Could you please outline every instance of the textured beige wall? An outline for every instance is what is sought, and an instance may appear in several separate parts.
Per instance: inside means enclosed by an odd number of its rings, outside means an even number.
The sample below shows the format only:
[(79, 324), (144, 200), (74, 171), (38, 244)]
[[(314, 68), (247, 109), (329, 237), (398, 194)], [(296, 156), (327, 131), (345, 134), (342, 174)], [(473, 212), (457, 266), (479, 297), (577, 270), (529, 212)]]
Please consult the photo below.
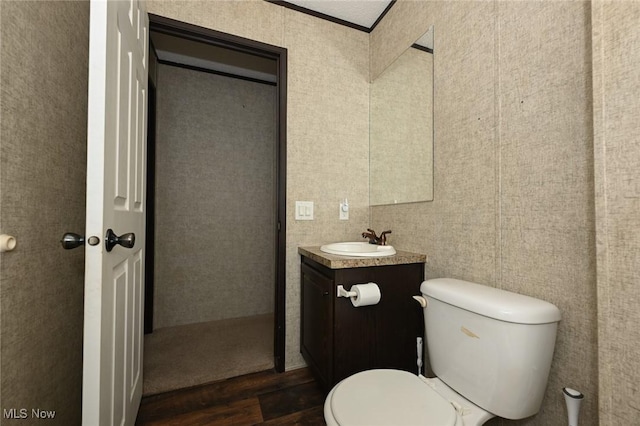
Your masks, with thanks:
[[(543, 412), (525, 424), (564, 424), (565, 416), (558, 386), (571, 385), (586, 393), (581, 424), (597, 424), (598, 374), (601, 425), (633, 424), (638, 418), (638, 299), (639, 234), (637, 117), (638, 113), (638, 5), (630, 2), (593, 2), (593, 34), (588, 6), (582, 3), (430, 2), (399, 2), (371, 36), (371, 77), (378, 74), (432, 23), (436, 25), (436, 162), (435, 202), (372, 209), (372, 224), (394, 228), (393, 243), (402, 248), (429, 253), (428, 277), (454, 276), (520, 291), (551, 300), (563, 310), (556, 356)], [(59, 424), (78, 424), (80, 416), (83, 253), (60, 251), (57, 241), (64, 231), (84, 229), (84, 171), (66, 166), (84, 163), (85, 146), (88, 4), (79, 2), (0, 2), (0, 148), (0, 230), (18, 236), (17, 251), (0, 255), (1, 408), (26, 406), (56, 409)], [(368, 222), (367, 195), (368, 85), (367, 35), (261, 2), (179, 2), (151, 0), (150, 12), (288, 48), (290, 57), (288, 211), (296, 199), (315, 199), (318, 221), (296, 224), (290, 212), (287, 260), (287, 368), (302, 364), (298, 351), (298, 246), (355, 237)], [(591, 156), (584, 131), (588, 121), (591, 82), (589, 60), (593, 35), (595, 156)], [(594, 221), (597, 225), (598, 305), (599, 347), (595, 341)], [(337, 222), (337, 200), (347, 195), (352, 203), (351, 222)], [(595, 161), (596, 220), (590, 216), (594, 204), (588, 168)], [(398, 35), (390, 40), (384, 35), (396, 27)]]
[[(426, 31), (431, 24), (435, 24), (434, 76), (435, 161), (434, 202), (376, 207), (372, 209), (372, 226), (393, 229), (392, 244), (400, 244), (403, 249), (425, 252), (429, 257), (428, 273), (430, 277), (451, 276), (494, 284), (496, 272), (496, 207), (497, 163), (495, 159), (495, 140), (494, 81), (486, 76), (493, 76), (494, 52), (494, 5), (487, 2), (440, 2), (434, 3), (398, 2), (388, 13), (403, 27), (402, 38), (407, 31), (413, 36), (406, 43), (411, 43)], [(371, 36), (372, 65), (381, 60), (374, 52), (396, 43), (390, 37), (381, 37), (376, 28)], [(416, 3), (425, 5), (422, 9), (416, 9)], [(387, 54), (390, 61), (395, 57)]]
[(595, 1), (593, 5), (593, 50), (594, 130), (597, 246), (600, 402), (600, 425), (607, 426), (638, 423), (640, 415), (640, 359), (637, 354), (640, 343), (640, 311), (637, 304), (640, 299), (640, 143), (638, 136), (640, 109), (640, 37), (637, 26), (640, 21), (640, 2), (613, 2)]
[(429, 20), (433, 15), (434, 9), (441, 6), (429, 1), (403, 0), (403, 4), (392, 7), (370, 35), (371, 48), (370, 53), (370, 77), (373, 82), (397, 58), (411, 45), (417, 41), (429, 28)]
[[(0, 254), (0, 262), (1, 410), (13, 408), (39, 409), (56, 411), (55, 419), (46, 423), (63, 425), (80, 424), (81, 398), (84, 250), (64, 251), (58, 242), (65, 231), (84, 232), (84, 204), (85, 184), (88, 34), (89, 4), (84, 2), (46, 2), (2, 1), (0, 8), (0, 118), (0, 231), (17, 237), (17, 247), (14, 251)], [(2, 418), (2, 425), (25, 424), (25, 420), (11, 420)]]
[[(288, 48), (287, 183), (286, 314), (286, 368), (290, 369), (305, 365), (299, 353), (299, 263), (298, 246), (321, 244), (334, 241), (359, 240), (361, 232), (369, 225), (368, 192), (369, 34), (296, 12), (262, 1), (185, 1), (150, 0), (148, 4), (149, 13), (155, 14), (275, 45)], [(315, 201), (315, 220), (295, 222), (294, 217), (295, 200)], [(351, 207), (349, 221), (338, 221), (339, 201), (347, 197)]]
[[(285, 32), (284, 45), (288, 50), (288, 83), (287, 166), (287, 261), (286, 267), (287, 285), (287, 362), (287, 368), (303, 365), (299, 352), (300, 258), (297, 252), (297, 246), (317, 245), (335, 241), (358, 241), (369, 223), (368, 194), (369, 92), (368, 34), (285, 9)], [(294, 200), (314, 200), (316, 220), (312, 222), (294, 221)], [(341, 222), (338, 218), (340, 200), (346, 197), (350, 201), (350, 220)]]
[[(431, 24), (435, 24), (435, 200), (431, 203), (372, 208), (372, 225), (393, 228), (393, 245), (428, 254), (427, 278), (446, 276), (462, 278), (545, 299), (557, 305), (563, 312), (548, 389), (540, 414), (516, 424), (548, 425), (566, 423), (566, 414), (560, 388), (566, 385), (580, 390), (587, 396), (582, 406), (581, 425), (598, 425), (598, 385), (592, 131), (591, 108), (591, 43), (589, 2), (408, 2), (400, 1), (392, 8), (394, 25), (374, 30), (371, 39), (372, 74), (395, 56), (390, 47), (421, 33)], [(514, 424), (497, 418), (491, 424)], [(392, 35), (395, 26), (403, 27), (398, 36)]]
[(157, 103), (154, 328), (270, 313), (274, 310), (275, 262), (274, 244), (276, 183), (275, 178), (276, 135), (275, 116), (277, 90), (275, 86), (164, 65), (158, 67)]

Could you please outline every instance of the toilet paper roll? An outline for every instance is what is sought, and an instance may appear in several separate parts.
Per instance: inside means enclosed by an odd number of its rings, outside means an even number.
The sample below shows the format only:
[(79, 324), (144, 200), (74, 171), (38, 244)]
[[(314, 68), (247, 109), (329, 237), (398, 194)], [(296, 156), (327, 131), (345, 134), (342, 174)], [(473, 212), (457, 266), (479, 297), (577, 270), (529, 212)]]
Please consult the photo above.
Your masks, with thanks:
[(357, 296), (351, 297), (351, 301), (354, 307), (368, 306), (377, 304), (380, 300), (381, 296), (380, 290), (377, 284), (372, 282), (370, 283), (353, 285), (350, 290), (351, 292), (355, 292)]

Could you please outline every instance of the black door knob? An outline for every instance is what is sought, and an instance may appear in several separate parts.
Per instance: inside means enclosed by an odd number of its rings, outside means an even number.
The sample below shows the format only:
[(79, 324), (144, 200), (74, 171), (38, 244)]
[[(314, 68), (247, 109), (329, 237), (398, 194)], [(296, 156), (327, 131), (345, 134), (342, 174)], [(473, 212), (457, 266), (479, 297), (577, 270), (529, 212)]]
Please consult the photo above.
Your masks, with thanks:
[(118, 236), (114, 233), (112, 229), (108, 229), (105, 238), (105, 244), (107, 252), (111, 252), (115, 245), (120, 245), (125, 248), (133, 248), (135, 244), (135, 233), (126, 233)]
[(60, 242), (63, 248), (67, 250), (73, 249), (83, 245), (84, 245), (86, 241), (89, 245), (94, 246), (99, 244), (100, 240), (98, 237), (94, 236), (89, 237), (88, 242), (85, 237), (76, 233), (69, 233), (64, 234)]
[(85, 244), (85, 240), (84, 236), (74, 233), (68, 233), (64, 234), (60, 242), (62, 246), (65, 250), (68, 250), (76, 248)]

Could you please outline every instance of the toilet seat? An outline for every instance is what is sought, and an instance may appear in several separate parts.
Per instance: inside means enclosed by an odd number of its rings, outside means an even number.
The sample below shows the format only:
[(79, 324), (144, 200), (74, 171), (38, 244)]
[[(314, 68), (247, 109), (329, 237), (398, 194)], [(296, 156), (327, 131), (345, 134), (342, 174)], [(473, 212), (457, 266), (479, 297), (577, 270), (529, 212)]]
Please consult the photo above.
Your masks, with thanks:
[(424, 425), (451, 426), (462, 424), (454, 406), (418, 377), (406, 371), (380, 369), (361, 372), (347, 378), (336, 385), (327, 398), (325, 405), (325, 416), (329, 425), (328, 415), (338, 425), (348, 426), (357, 425), (392, 425), (396, 426), (409, 425)]

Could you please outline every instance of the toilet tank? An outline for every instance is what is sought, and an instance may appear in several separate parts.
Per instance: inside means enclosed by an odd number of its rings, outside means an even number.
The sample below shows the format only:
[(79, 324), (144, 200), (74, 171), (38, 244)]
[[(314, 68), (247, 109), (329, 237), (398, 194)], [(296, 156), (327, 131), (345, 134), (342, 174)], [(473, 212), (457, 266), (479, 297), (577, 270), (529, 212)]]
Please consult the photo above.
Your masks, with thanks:
[(561, 317), (560, 312), (553, 304), (534, 298), (461, 280), (443, 278), (429, 280), (422, 283), (421, 292), (427, 300), (427, 305), (424, 309), (426, 342), (432, 370), (443, 382), (470, 401), (495, 415), (509, 419), (521, 419), (535, 414), (539, 411), (545, 392), (555, 344), (557, 325)]

